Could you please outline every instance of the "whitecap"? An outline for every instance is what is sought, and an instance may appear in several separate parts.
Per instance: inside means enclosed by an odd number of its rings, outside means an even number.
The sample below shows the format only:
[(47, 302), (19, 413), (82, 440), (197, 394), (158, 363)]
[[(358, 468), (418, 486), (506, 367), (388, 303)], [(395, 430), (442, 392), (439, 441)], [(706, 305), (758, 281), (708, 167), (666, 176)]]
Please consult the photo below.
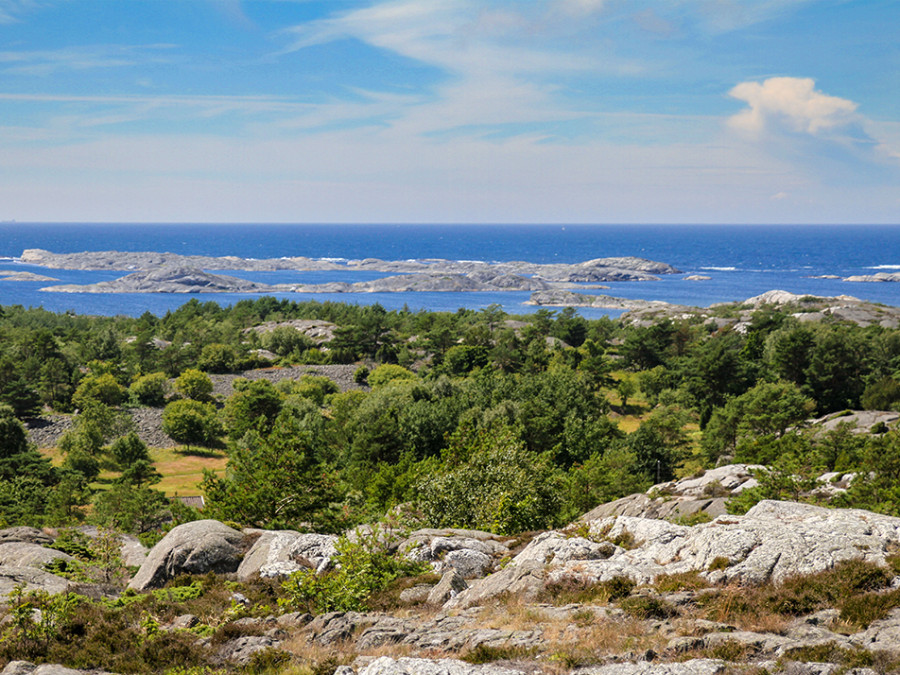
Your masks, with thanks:
[(738, 271), (738, 268), (731, 266), (722, 267), (712, 266), (708, 266), (706, 267), (702, 267), (699, 269), (714, 271)]
[(896, 264), (883, 264), (881, 265), (869, 266), (864, 269), (900, 269), (900, 265)]

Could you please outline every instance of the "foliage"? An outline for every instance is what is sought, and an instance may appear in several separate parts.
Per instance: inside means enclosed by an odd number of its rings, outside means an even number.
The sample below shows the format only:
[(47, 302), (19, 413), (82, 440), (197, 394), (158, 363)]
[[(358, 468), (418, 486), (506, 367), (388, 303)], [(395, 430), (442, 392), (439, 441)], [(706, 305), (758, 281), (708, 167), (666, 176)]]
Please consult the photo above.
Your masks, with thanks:
[(505, 534), (552, 527), (560, 516), (562, 479), (554, 470), (548, 456), (529, 454), (514, 429), (500, 425), (493, 428), (476, 430), (463, 429), (455, 433), (443, 457), (444, 467), (420, 484), (418, 503), (426, 521), (433, 527), (459, 527), (488, 530)]
[(162, 430), (176, 441), (189, 445), (197, 445), (212, 447), (218, 445), (224, 431), (212, 404), (202, 402), (190, 399), (184, 399), (171, 402), (166, 407), (163, 414), (162, 423)]
[(133, 382), (129, 388), (129, 392), (134, 401), (142, 405), (154, 407), (161, 407), (165, 402), (169, 387), (166, 375), (162, 372), (155, 372), (149, 374), (140, 376)]
[(300, 399), (285, 408), (274, 420), (271, 431), (265, 434), (251, 430), (229, 448), (229, 463), (226, 475), (220, 478), (209, 472), (205, 474), (202, 486), (207, 498), (205, 512), (208, 516), (263, 527), (299, 527), (311, 523), (327, 528), (325, 509), (331, 500), (331, 481), (327, 472), (319, 464), (318, 451), (322, 443), (324, 422), (318, 407), (307, 399)]
[(110, 372), (85, 377), (78, 386), (72, 396), (73, 405), (82, 410), (94, 402), (110, 406), (120, 405), (126, 399), (126, 391)]
[(416, 379), (416, 375), (407, 369), (395, 364), (383, 364), (372, 371), (367, 377), (368, 384), (374, 388), (383, 386), (397, 379), (406, 380)]
[(207, 401), (212, 393), (213, 389), (213, 383), (210, 377), (205, 372), (195, 369), (188, 368), (175, 379), (174, 384), (175, 391), (183, 397), (199, 401)]
[(283, 396), (270, 381), (265, 379), (253, 380), (238, 378), (233, 382), (234, 392), (227, 400), (223, 411), (229, 436), (234, 440), (241, 439), (248, 431), (255, 430), (265, 434), (270, 429), (281, 408)]
[(332, 562), (334, 568), (321, 574), (307, 568), (294, 573), (282, 584), (287, 596), (284, 603), (296, 609), (318, 613), (333, 611), (365, 611), (368, 607), (368, 603), (373, 594), (386, 588), (394, 579), (425, 573), (425, 565), (407, 560), (399, 555), (392, 555), (383, 544), (379, 529), (375, 528), (368, 534), (357, 529), (354, 541), (343, 535), (336, 543), (337, 554)]

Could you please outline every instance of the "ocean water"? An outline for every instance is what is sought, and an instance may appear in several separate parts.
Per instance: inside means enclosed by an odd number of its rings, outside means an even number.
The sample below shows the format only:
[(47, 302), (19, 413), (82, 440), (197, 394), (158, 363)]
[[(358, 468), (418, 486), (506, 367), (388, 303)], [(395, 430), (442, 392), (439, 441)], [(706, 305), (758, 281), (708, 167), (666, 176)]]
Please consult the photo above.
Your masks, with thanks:
[[(857, 283), (811, 278), (823, 274), (846, 276), (884, 271), (900, 271), (900, 226), (783, 226), (643, 225), (639, 226), (429, 225), (113, 225), (1, 223), (0, 228), (0, 271), (31, 271), (60, 279), (58, 283), (89, 283), (116, 278), (123, 273), (52, 270), (24, 265), (15, 260), (27, 248), (41, 248), (60, 253), (94, 250), (155, 251), (214, 256), (235, 255), (247, 258), (294, 256), (339, 259), (380, 258), (386, 260), (425, 258), (498, 261), (579, 262), (599, 257), (632, 255), (670, 263), (685, 272), (652, 282), (610, 282), (608, 290), (584, 290), (626, 298), (638, 298), (701, 306), (739, 300), (773, 289), (820, 295), (849, 295), (884, 304), (900, 305), (900, 283)], [(159, 315), (193, 298), (228, 305), (254, 294), (59, 294), (38, 290), (52, 282), (0, 282), (0, 305), (44, 306), (47, 310), (107, 315), (122, 314), (137, 316), (146, 311)], [(529, 292), (485, 293), (276, 294), (280, 297), (371, 304), (377, 302), (390, 309), (454, 311), (461, 307), (480, 309), (496, 302), (510, 313), (527, 313), (536, 309), (525, 304)], [(311, 272), (233, 272), (237, 276), (267, 283), (358, 281), (386, 276), (378, 273)], [(591, 309), (578, 312), (591, 318), (621, 312)], [(709, 281), (691, 282), (683, 278), (694, 273), (711, 277)]]

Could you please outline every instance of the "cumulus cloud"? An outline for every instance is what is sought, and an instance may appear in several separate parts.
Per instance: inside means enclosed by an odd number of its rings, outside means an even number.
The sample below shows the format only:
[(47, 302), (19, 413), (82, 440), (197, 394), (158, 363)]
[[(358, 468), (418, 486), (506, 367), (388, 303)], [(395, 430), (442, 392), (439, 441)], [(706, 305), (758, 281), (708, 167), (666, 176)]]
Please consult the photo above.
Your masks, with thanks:
[(815, 89), (815, 82), (812, 78), (774, 77), (761, 82), (743, 82), (734, 87), (729, 93), (732, 97), (746, 102), (750, 107), (730, 118), (730, 124), (737, 129), (757, 133), (779, 127), (794, 132), (818, 135), (836, 130), (857, 122), (856, 112), (857, 104), (849, 100), (825, 94)]
[(760, 82), (742, 82), (728, 93), (734, 98), (745, 102), (749, 106), (728, 119), (729, 126), (766, 152), (803, 168), (827, 184), (844, 185), (853, 182), (883, 183), (896, 180), (900, 165), (888, 139), (879, 134), (877, 125), (857, 111), (858, 104), (848, 99), (826, 94), (816, 89), (814, 80), (809, 78), (777, 77)]

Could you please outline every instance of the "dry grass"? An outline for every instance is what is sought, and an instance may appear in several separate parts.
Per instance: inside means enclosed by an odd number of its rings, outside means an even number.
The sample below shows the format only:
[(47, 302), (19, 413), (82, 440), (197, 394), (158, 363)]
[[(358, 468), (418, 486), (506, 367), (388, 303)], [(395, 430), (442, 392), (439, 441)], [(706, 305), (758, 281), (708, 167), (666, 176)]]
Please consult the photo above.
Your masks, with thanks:
[[(227, 462), (227, 457), (224, 451), (182, 447), (175, 448), (151, 448), (149, 452), (156, 468), (163, 477), (161, 482), (154, 487), (169, 496), (179, 495), (183, 496), (200, 494), (199, 486), (203, 478), (204, 469), (220, 475), (224, 473)], [(40, 453), (51, 460), (54, 466), (60, 466), (64, 460), (63, 454), (56, 448), (42, 448)], [(97, 486), (103, 488), (118, 476), (118, 472), (105, 469), (98, 475)]]
[(155, 487), (169, 496), (199, 494), (199, 485), (202, 480), (204, 470), (209, 470), (221, 475), (225, 470), (227, 458), (224, 452), (218, 451), (203, 450), (198, 452), (188, 451), (184, 448), (167, 448), (163, 449), (151, 449), (150, 453), (157, 469), (163, 477), (162, 481)]

